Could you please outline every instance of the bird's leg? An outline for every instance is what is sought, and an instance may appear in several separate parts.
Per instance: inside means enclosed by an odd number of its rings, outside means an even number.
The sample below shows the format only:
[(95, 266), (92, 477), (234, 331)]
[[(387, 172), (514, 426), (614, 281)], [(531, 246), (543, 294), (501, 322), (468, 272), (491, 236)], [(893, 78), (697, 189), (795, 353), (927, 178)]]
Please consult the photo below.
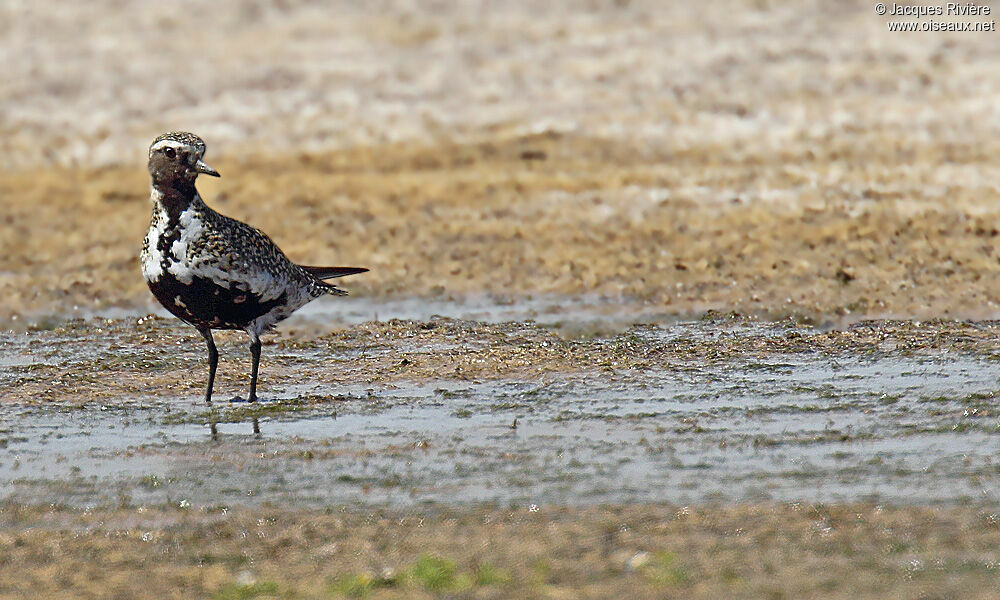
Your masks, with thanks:
[(251, 333), (250, 351), (252, 356), (252, 366), (250, 390), (247, 402), (254, 402), (257, 400), (256, 391), (259, 364), (261, 349), (261, 343), (259, 338), (256, 334)]
[(205, 399), (206, 403), (211, 404), (211, 399), (218, 362), (218, 353), (214, 341), (211, 329), (207, 328), (198, 330), (206, 340), (209, 354), (209, 374), (205, 394)]
[[(252, 332), (248, 332), (250, 336), (251, 340), (249, 347), (252, 358), (252, 364), (250, 390), (246, 402), (257, 402), (256, 390), (261, 349), (261, 342), (258, 334)], [(243, 397), (236, 396), (230, 402), (244, 402)]]

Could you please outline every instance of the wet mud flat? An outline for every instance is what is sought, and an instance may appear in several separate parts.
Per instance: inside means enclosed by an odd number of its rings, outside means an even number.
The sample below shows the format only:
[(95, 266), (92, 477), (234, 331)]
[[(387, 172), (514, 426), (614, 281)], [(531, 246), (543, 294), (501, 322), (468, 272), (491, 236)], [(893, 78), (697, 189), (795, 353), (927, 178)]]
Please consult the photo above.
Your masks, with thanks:
[[(528, 321), (492, 323), (443, 317), (363, 323), (324, 333), (302, 318), (265, 346), (261, 404), (200, 403), (205, 368), (200, 341), (182, 326), (156, 316), (70, 321), (52, 329), (5, 333), (0, 410), (0, 474), (6, 499), (81, 507), (115, 504), (255, 505), (269, 503), (317, 508), (359, 502), (386, 507), (487, 502), (508, 505), (804, 501), (942, 504), (996, 503), (1000, 497), (1000, 414), (994, 397), (1000, 381), (995, 322), (866, 321), (834, 328), (711, 313), (699, 320), (638, 323), (615, 334), (592, 336), (571, 324)], [(217, 399), (244, 392), (248, 359), (240, 335), (224, 336)]]
[[(997, 322), (877, 320), (827, 325), (713, 313), (691, 320), (646, 313), (627, 324), (536, 309), (535, 320), (509, 311), (475, 310), (481, 321), (452, 316), (376, 321), (350, 317), (333, 329), (326, 314), (306, 312), (265, 344), (260, 405), (228, 404), (223, 399), (244, 391), (249, 361), (242, 335), (220, 335), (219, 401), (209, 409), (200, 402), (205, 368), (201, 339), (177, 322), (154, 315), (67, 321), (3, 333), (0, 378), (0, 561), (0, 595), (18, 598), (21, 590), (72, 597), (140, 597), (127, 573), (149, 568), (165, 582), (160, 597), (609, 597), (661, 597), (665, 590), (688, 597), (909, 597), (923, 592), (951, 597), (987, 597), (1000, 559), (1000, 417), (994, 397), (1000, 381)], [(66, 565), (90, 564), (78, 574)]]

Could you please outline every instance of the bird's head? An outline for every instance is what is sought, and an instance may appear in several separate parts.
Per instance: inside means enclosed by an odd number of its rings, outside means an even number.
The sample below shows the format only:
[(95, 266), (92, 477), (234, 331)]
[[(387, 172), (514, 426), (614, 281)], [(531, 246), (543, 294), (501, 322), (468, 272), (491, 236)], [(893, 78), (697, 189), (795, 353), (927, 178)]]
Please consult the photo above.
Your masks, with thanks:
[(149, 149), (148, 170), (155, 185), (176, 186), (192, 186), (199, 173), (216, 177), (221, 175), (202, 160), (206, 149), (205, 142), (196, 135), (186, 132), (169, 132), (161, 135), (154, 139)]

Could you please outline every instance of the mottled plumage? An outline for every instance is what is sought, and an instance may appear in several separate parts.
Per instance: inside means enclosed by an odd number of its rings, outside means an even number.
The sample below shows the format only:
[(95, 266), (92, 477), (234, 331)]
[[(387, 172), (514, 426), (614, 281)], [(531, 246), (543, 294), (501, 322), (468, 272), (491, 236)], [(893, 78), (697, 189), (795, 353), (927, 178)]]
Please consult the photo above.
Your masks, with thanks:
[(214, 211), (204, 203), (194, 186), (198, 173), (220, 176), (202, 161), (206, 146), (200, 138), (184, 131), (162, 134), (154, 140), (149, 150), (149, 170), (152, 180), (151, 198), (153, 213), (140, 255), (142, 273), (154, 296), (173, 314), (198, 329), (208, 342), (210, 367), (205, 399), (210, 403), (217, 361), (212, 329), (244, 329), (250, 335), (253, 364), (249, 402), (256, 399), (256, 382), (260, 348), (259, 336), (309, 301), (324, 295), (347, 295), (344, 291), (322, 280), (367, 271), (363, 268), (343, 267), (308, 267), (294, 264), (262, 231)]

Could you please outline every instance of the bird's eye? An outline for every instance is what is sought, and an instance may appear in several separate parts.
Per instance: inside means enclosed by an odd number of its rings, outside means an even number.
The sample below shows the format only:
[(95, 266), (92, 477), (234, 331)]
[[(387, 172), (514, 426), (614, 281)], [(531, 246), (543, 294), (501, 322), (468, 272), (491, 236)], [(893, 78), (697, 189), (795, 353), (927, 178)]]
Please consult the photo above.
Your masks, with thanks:
[(168, 159), (173, 159), (175, 158), (176, 153), (174, 149), (169, 147), (164, 150), (164, 153)]

